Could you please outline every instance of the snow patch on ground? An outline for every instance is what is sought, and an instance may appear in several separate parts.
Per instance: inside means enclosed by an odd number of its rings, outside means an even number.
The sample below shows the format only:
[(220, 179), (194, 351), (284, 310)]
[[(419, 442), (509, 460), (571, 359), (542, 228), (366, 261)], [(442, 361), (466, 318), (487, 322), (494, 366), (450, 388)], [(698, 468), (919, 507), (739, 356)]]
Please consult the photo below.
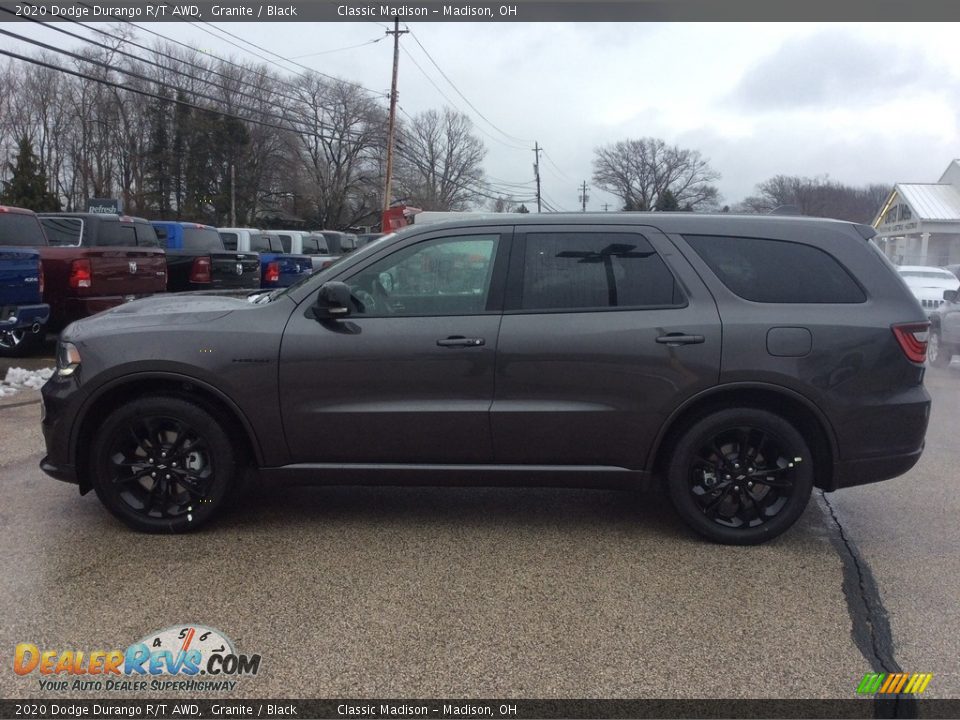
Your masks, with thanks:
[(6, 397), (15, 394), (23, 389), (38, 390), (53, 375), (53, 368), (46, 368), (38, 370), (29, 370), (16, 367), (9, 368), (4, 379), (0, 385), (0, 397)]

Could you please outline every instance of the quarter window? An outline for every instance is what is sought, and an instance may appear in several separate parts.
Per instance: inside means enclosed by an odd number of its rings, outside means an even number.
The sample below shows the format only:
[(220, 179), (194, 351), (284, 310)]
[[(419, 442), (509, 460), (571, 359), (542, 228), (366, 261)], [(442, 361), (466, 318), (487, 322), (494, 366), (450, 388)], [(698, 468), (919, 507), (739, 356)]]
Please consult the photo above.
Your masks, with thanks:
[(747, 300), (766, 303), (860, 303), (866, 300), (864, 293), (845, 268), (832, 256), (824, 251), (806, 244), (753, 238), (695, 235), (685, 235), (685, 239), (723, 283), (734, 293)]
[(561, 233), (532, 233), (527, 235), (520, 304), (523, 310), (576, 310), (614, 308), (674, 307), (685, 305), (685, 300), (672, 273), (646, 238), (635, 233), (565, 232)]
[(499, 235), (472, 235), (426, 241), (403, 249), (370, 266), (347, 281), (353, 291), (356, 312), (370, 316), (401, 315), (466, 315), (482, 313), (486, 311)]

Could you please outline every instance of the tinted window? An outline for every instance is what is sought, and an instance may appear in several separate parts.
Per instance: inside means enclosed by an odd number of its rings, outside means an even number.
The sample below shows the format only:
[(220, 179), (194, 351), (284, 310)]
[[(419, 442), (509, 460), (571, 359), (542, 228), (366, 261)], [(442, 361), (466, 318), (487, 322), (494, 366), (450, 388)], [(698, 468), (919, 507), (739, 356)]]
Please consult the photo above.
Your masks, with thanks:
[(343, 243), (343, 234), (336, 232), (324, 232), (323, 235), (326, 238), (331, 254), (342, 254), (345, 250)]
[(655, 307), (683, 305), (684, 300), (673, 275), (647, 240), (639, 234), (589, 232), (533, 233), (527, 235), (521, 295), (521, 308), (529, 310), (564, 309), (592, 309), (612, 307)]
[(250, 238), (250, 250), (254, 252), (271, 252), (269, 237), (259, 233), (251, 233)]
[(491, 278), (499, 239), (499, 235), (478, 235), (431, 240), (402, 249), (375, 263), (347, 281), (354, 295), (356, 311), (360, 314), (375, 315), (462, 315), (482, 313), (486, 310)]
[(163, 247), (168, 247), (168, 233), (167, 228), (161, 225), (162, 226), (154, 226), (155, 231), (157, 235), (158, 239)]
[(687, 236), (686, 240), (727, 287), (739, 296), (751, 301), (771, 303), (861, 303), (866, 299), (862, 290), (839, 262), (826, 252), (805, 244), (761, 239), (717, 236)]
[(41, 219), (48, 240), (51, 245), (64, 246), (76, 246), (80, 244), (84, 224), (83, 220), (76, 218), (54, 217), (45, 217)]
[(185, 227), (183, 231), (183, 248), (188, 250), (205, 251), (222, 251), (224, 247), (219, 235), (214, 228), (206, 227), (197, 228), (193, 227)]
[(236, 251), (238, 247), (238, 235), (235, 233), (220, 232), (219, 234), (225, 249), (232, 251)]
[(284, 253), (290, 253), (292, 249), (292, 237), (289, 235), (283, 234), (278, 235)]
[(38, 246), (47, 244), (43, 231), (36, 217), (30, 214), (3, 212), (0, 216), (0, 245), (15, 246)]
[(136, 242), (135, 236), (131, 237), (124, 229), (118, 219), (113, 219), (101, 218), (96, 227), (96, 232), (92, 237), (93, 241), (91, 244), (98, 246), (135, 246)]
[(138, 246), (155, 247), (160, 247), (160, 243), (157, 234), (152, 225), (144, 223), (136, 223), (134, 226), (136, 230), (136, 240)]
[(326, 241), (323, 236), (311, 235), (303, 238), (303, 253), (309, 255), (323, 255), (329, 252), (326, 245)]

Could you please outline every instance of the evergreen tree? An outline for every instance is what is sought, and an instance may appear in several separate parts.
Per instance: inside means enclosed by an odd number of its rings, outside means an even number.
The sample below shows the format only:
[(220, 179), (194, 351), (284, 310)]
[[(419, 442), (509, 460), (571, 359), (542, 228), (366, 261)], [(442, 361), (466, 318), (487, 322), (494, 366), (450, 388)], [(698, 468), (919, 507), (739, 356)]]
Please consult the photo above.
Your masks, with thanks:
[(676, 211), (680, 209), (680, 207), (676, 197), (670, 189), (666, 189), (658, 198), (655, 204), (655, 209), (658, 211)]
[(4, 188), (0, 198), (4, 204), (25, 208), (40, 212), (59, 211), (61, 207), (59, 198), (49, 191), (46, 175), (41, 168), (30, 139), (24, 135), (19, 141), (16, 161), (8, 164), (8, 169), (11, 174), (11, 180), (4, 182)]

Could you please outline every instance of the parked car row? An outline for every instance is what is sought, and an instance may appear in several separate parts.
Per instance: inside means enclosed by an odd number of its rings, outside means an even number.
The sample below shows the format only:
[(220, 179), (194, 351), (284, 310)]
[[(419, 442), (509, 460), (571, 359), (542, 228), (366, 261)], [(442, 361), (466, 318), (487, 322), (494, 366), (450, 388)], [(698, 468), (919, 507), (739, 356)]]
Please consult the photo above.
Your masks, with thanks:
[(46, 330), (58, 331), (73, 321), (139, 298), (163, 292), (207, 291), (229, 293), (290, 286), (311, 273), (327, 267), (358, 246), (356, 236), (334, 231), (263, 231), (247, 228), (219, 228), (190, 222), (157, 220), (98, 213), (36, 213), (20, 208), (0, 207), (0, 356), (18, 356), (30, 353), (42, 340)]

